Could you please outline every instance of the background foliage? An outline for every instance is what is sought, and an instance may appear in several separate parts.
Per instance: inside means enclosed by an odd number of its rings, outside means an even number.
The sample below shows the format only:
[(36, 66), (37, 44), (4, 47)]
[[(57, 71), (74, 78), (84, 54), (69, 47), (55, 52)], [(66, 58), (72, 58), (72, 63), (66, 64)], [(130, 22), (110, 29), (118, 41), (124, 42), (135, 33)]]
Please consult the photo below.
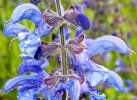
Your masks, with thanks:
[[(91, 2), (90, 3), (87, 9), (84, 9), (84, 13), (90, 18), (92, 24), (92, 28), (88, 31), (84, 31), (89, 37), (94, 39), (102, 35), (115, 35), (123, 39), (128, 44), (131, 49), (135, 50), (136, 54), (137, 42), (137, 1), (135, 0), (88, 0)], [(0, 0), (0, 89), (2, 89), (5, 82), (10, 79), (16, 76), (18, 71), (18, 65), (23, 61), (18, 57), (21, 53), (18, 46), (19, 42), (20, 41), (16, 40), (12, 43), (10, 50), (9, 51), (9, 46), (10, 40), (14, 37), (4, 37), (3, 32), (4, 25), (5, 21), (9, 20), (12, 13), (15, 8), (20, 4), (24, 3), (28, 3), (28, 0)], [(118, 100), (137, 99), (137, 75), (136, 70), (137, 72), (137, 66), (136, 62), (137, 58), (137, 55), (133, 53), (129, 53), (128, 55), (122, 55), (117, 52), (112, 51), (108, 53), (106, 53), (105, 57), (109, 57), (109, 60), (105, 59), (103, 55), (104, 53), (96, 55), (97, 56), (92, 57), (92, 58), (96, 63), (101, 64), (108, 68), (108, 69), (113, 70), (118, 66), (116, 62), (117, 57), (118, 58), (123, 60), (125, 64), (124, 68), (118, 73), (121, 77), (123, 80), (125, 88), (129, 84), (126, 84), (126, 80), (129, 79), (133, 82), (132, 88), (129, 92), (125, 92), (121, 95), (122, 94), (118, 92), (112, 87), (108, 87), (106, 83), (102, 85), (97, 88), (103, 88), (102, 90), (106, 95), (107, 100)], [(17, 98), (17, 89), (15, 89), (8, 93), (4, 92), (0, 93), (0, 100), (16, 100)], [(44, 2), (41, 2), (38, 6), (43, 13), (44, 13), (47, 8), (49, 7), (53, 9), (55, 12), (55, 6), (53, 0), (44, 0)], [(82, 4), (83, 0), (62, 0), (62, 4), (66, 10), (69, 6), (77, 3)], [(35, 29), (35, 25), (30, 21), (26, 20), (19, 22), (28, 28), (28, 29), (33, 30)], [(54, 67), (56, 67), (56, 60), (51, 60), (50, 63), (49, 67), (44, 70), (50, 71)], [(73, 37), (76, 29), (75, 27), (72, 27), (71, 33), (71, 37)], [(50, 41), (50, 35), (42, 39), (45, 41)], [(54, 33), (56, 33), (56, 29), (55, 28)]]

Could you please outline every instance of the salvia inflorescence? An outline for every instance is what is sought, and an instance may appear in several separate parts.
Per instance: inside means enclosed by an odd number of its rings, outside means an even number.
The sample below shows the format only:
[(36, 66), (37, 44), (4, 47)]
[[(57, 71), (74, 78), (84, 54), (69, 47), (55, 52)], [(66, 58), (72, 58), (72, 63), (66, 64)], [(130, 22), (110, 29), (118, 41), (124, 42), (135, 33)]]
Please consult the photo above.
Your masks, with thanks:
[[(37, 6), (42, 0), (28, 0), (31, 2), (27, 4), (22, 4), (17, 7), (13, 12), (10, 18), (10, 22), (6, 24), (3, 32), (5, 36), (14, 36), (20, 41), (19, 48), (24, 53), (19, 56), (23, 61), (19, 66), (18, 73), (20, 75), (11, 79), (6, 83), (1, 91), (8, 92), (19, 86), (18, 93), (18, 97), (17, 95), (18, 100), (39, 100), (40, 98), (45, 100), (59, 100), (65, 97), (65, 98), (73, 100), (78, 100), (81, 98), (90, 98), (90, 100), (106, 100), (105, 94), (101, 94), (99, 90), (94, 87), (97, 86), (105, 82), (113, 86), (117, 92), (118, 91), (123, 92), (123, 82), (119, 75), (114, 72), (109, 70), (101, 65), (95, 63), (89, 58), (92, 56), (104, 51), (114, 50), (119, 52), (122, 54), (127, 54), (130, 50), (123, 40), (117, 37), (113, 36), (102, 36), (94, 40), (87, 37), (82, 32), (90, 29), (90, 21), (88, 17), (83, 13), (83, 9), (81, 5), (77, 4), (70, 6), (65, 12), (62, 6), (60, 0), (55, 0), (56, 8), (57, 8), (57, 12), (52, 11), (49, 7), (43, 15)], [(32, 32), (25, 27), (18, 23), (20, 21), (25, 19), (32, 21), (35, 25), (36, 29)], [(57, 68), (52, 70), (48, 73), (43, 69), (49, 66), (48, 60), (55, 57), (57, 58)], [(70, 38), (70, 33), (68, 27), (72, 24), (73, 27), (77, 27), (76, 33), (74, 38)], [(40, 39), (46, 36), (51, 33), (52, 37), (51, 42), (45, 42)], [(25, 74), (30, 72), (34, 72), (36, 74), (25, 75)], [(52, 31), (57, 27), (57, 32), (52, 34)], [(38, 97), (37, 93), (38, 94), (43, 94), (43, 97)], [(73, 69), (69, 68), (69, 66), (73, 66)], [(53, 54), (54, 50), (56, 53)], [(66, 62), (69, 61), (69, 63)]]

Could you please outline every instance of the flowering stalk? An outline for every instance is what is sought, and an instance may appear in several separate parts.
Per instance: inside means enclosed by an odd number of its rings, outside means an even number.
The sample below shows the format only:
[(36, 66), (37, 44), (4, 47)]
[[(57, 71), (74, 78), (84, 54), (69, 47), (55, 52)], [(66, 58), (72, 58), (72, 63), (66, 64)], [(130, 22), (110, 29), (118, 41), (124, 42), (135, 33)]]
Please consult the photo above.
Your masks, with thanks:
[[(10, 19), (12, 21), (6, 25), (3, 32), (5, 36), (17, 36), (20, 42), (19, 46), (22, 52), (28, 53), (26, 54), (19, 55), (23, 61), (19, 66), (19, 73), (23, 76), (18, 76), (11, 79), (6, 83), (1, 91), (8, 92), (17, 87), (20, 87), (18, 91), (18, 100), (36, 100), (41, 99), (35, 95), (40, 94), (44, 94), (45, 99), (52, 100), (66, 100), (70, 98), (72, 100), (80, 100), (86, 92), (91, 94), (89, 98), (93, 100), (105, 100), (105, 95), (99, 93), (99, 89), (95, 89), (94, 87), (103, 83), (106, 82), (113, 86), (117, 91), (123, 92), (123, 82), (119, 75), (114, 72), (109, 70), (103, 66), (94, 63), (90, 58), (95, 55), (103, 51), (115, 50), (123, 54), (127, 54), (130, 50), (123, 40), (117, 37), (111, 36), (102, 36), (94, 40), (88, 38), (84, 38), (85, 34), (82, 34), (82, 31), (90, 29), (90, 21), (88, 17), (84, 14), (81, 6), (77, 4), (70, 6), (64, 13), (60, 0), (55, 0), (57, 9), (58, 15), (50, 9), (47, 9), (43, 16), (36, 4), (41, 1), (37, 0), (30, 0), (32, 4), (23, 4), (18, 6), (13, 12)], [(41, 40), (41, 38), (51, 33), (58, 23), (62, 21), (62, 19), (77, 26), (77, 30), (75, 34), (75, 37), (71, 39), (70, 36), (69, 29), (63, 24), (59, 27), (60, 31), (58, 35), (52, 34), (52, 41), (48, 43)], [(48, 74), (43, 68), (43, 66), (48, 66), (47, 59), (56, 49), (61, 49), (60, 55), (61, 61), (62, 72), (57, 69), (53, 69)], [(17, 22), (27, 19), (33, 22), (37, 26), (35, 30), (31, 32), (26, 28)], [(67, 62), (68, 58), (70, 63), (74, 68), (76, 70), (68, 69)], [(29, 75), (23, 75), (30, 72), (34, 72), (36, 75), (33, 74)], [(60, 60), (57, 55), (58, 64), (60, 68)], [(71, 53), (68, 56), (66, 49)], [(60, 46), (58, 45), (60, 41)], [(67, 40), (67, 42), (64, 41)]]
[[(63, 24), (60, 28), (60, 33), (61, 39), (60, 37), (61, 41), (60, 39), (61, 45), (61, 63), (63, 70), (63, 75), (67, 75), (67, 56), (65, 46), (66, 48), (65, 44), (65, 40), (64, 31), (64, 26)], [(59, 16), (62, 17), (61, 9), (60, 4), (60, 0), (56, 0), (57, 10)]]

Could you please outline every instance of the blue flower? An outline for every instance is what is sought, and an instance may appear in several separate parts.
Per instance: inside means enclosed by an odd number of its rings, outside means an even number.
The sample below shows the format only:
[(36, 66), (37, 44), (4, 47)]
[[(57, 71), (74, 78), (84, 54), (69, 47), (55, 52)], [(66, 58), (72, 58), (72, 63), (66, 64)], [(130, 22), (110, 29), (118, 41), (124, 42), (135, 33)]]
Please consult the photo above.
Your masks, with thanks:
[[(113, 86), (116, 90), (122, 92), (123, 90), (123, 82), (119, 75), (114, 72), (109, 70), (101, 65), (96, 64), (92, 61), (89, 58), (94, 55), (103, 51), (107, 51), (112, 50), (119, 51), (121, 53), (125, 54), (133, 50), (130, 50), (127, 46), (124, 41), (119, 38), (112, 36), (103, 36), (94, 40), (86, 39), (85, 37), (84, 44), (88, 47), (82, 53), (78, 54), (76, 54), (76, 63), (70, 55), (70, 61), (72, 65), (76, 68), (79, 74), (79, 76), (84, 77), (84, 74), (86, 74), (86, 80), (89, 84), (91, 87), (96, 86), (102, 84), (104, 82), (106, 82)], [(92, 93), (92, 98), (96, 97), (93, 94)]]
[[(3, 32), (5, 36), (18, 36), (18, 39), (21, 41), (19, 46), (21, 51), (24, 52), (25, 52), (31, 57), (33, 57), (36, 51), (41, 44), (41, 40), (40, 38), (50, 33), (51, 32), (53, 27), (49, 25), (45, 22), (44, 23), (43, 17), (40, 11), (35, 5), (31, 4), (21, 4), (23, 5), (19, 5), (13, 12), (10, 19), (11, 22), (6, 25)], [(27, 19), (31, 21), (35, 24), (37, 28), (32, 32), (31, 33), (28, 29), (21, 25), (16, 22), (18, 22), (22, 20), (25, 20), (23, 19)]]

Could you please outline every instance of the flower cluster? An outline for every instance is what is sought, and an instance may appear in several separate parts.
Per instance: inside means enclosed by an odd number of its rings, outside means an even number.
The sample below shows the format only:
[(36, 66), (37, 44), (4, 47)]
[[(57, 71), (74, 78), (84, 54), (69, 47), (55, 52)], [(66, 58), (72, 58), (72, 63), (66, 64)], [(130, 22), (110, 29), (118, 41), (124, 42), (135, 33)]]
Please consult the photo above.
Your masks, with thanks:
[[(123, 90), (123, 83), (121, 78), (114, 72), (109, 70), (101, 65), (96, 64), (89, 58), (103, 51), (107, 51), (114, 50), (119, 52), (122, 54), (127, 54), (130, 50), (127, 46), (124, 41), (117, 37), (106, 35), (108, 36), (103, 36), (98, 38), (94, 40), (87, 37), (82, 33), (85, 30), (90, 30), (90, 21), (86, 15), (83, 12), (82, 6), (77, 4), (69, 7), (65, 12), (60, 2), (60, 5), (62, 16), (60, 16), (55, 12), (48, 8), (44, 14), (41, 13), (37, 6), (41, 0), (30, 0), (31, 4), (23, 4), (18, 6), (13, 12), (10, 18), (10, 23), (6, 24), (3, 32), (5, 36), (16, 36), (20, 42), (19, 46), (21, 51), (25, 53), (19, 56), (23, 61), (19, 66), (18, 72), (20, 76), (15, 77), (7, 82), (2, 90), (3, 91), (8, 92), (17, 87), (19, 87), (18, 92), (18, 100), (35, 100), (39, 99), (36, 94), (44, 94), (44, 99), (53, 100), (60, 100), (64, 96), (66, 90), (66, 98), (73, 100), (79, 100), (79, 98), (84, 98), (84, 94), (89, 93), (91, 94), (90, 99), (93, 100), (105, 100), (105, 94), (100, 94), (99, 89), (93, 88), (105, 82), (106, 82), (113, 86), (116, 90), (122, 92)], [(61, 30), (58, 29), (57, 34), (52, 34), (52, 32), (57, 25), (58, 24), (64, 24), (66, 20), (67, 22), (63, 28), (63, 30), (65, 37), (65, 50), (68, 49), (66, 56), (70, 63), (70, 66), (73, 66), (73, 69), (67, 69), (67, 75), (61, 74), (63, 73), (62, 68), (63, 67), (62, 63), (61, 52), (58, 52), (63, 48), (61, 44)], [(48, 59), (52, 59), (51, 55), (55, 50), (57, 51), (56, 55), (53, 56), (57, 58), (57, 69), (53, 69), (48, 73), (43, 69), (49, 66)], [(31, 33), (27, 28), (17, 23), (20, 21), (25, 19), (29, 20), (35, 23), (36, 29)], [(75, 35), (75, 37), (71, 39), (69, 35), (70, 35), (68, 26), (72, 24), (75, 25), (77, 28)], [(41, 40), (41, 38), (49, 34), (50, 32), (52, 36), (52, 41), (48, 43)], [(24, 75), (29, 72), (33, 72), (36, 74)]]

